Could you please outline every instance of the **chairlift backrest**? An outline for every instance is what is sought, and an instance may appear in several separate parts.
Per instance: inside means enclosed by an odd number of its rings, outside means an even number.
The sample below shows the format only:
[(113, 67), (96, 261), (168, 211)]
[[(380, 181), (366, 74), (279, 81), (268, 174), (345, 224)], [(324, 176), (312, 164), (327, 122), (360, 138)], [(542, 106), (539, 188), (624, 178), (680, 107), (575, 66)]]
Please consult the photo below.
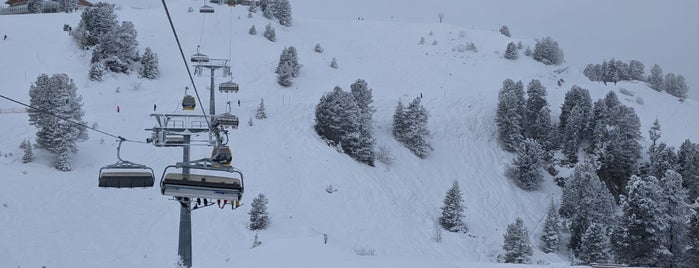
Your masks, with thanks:
[(201, 13), (214, 13), (215, 11), (213, 7), (206, 5), (205, 5), (201, 7), (199, 11)]

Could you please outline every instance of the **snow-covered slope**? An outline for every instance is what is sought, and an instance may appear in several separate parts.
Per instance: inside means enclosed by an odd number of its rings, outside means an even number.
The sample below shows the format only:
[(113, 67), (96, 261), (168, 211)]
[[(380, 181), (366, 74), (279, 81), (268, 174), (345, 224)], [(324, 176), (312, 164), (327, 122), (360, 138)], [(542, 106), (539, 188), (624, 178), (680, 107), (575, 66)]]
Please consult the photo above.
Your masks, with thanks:
[[(292, 3), (296, 16), (291, 29), (276, 24), (277, 43), (268, 42), (261, 34), (269, 21), (259, 15), (247, 19), (247, 7), (216, 6), (215, 14), (187, 13), (187, 7), (199, 8), (201, 1), (175, 0), (168, 3), (186, 55), (194, 53), (199, 43), (203, 52), (215, 58), (232, 58), (234, 81), (240, 84), (241, 93), (228, 95), (217, 92), (217, 110), (221, 113), (227, 100), (242, 100), (232, 111), (246, 123), (263, 97), (269, 118), (242, 125), (230, 135), (234, 164), (246, 174), (245, 204), (260, 192), (268, 196), (272, 225), (258, 235), (263, 246), (249, 249), (255, 234), (247, 229), (249, 205), (235, 211), (212, 208), (193, 211), (193, 261), (195, 267), (225, 267), (232, 266), (279, 267), (363, 266), (374, 267), (501, 267), (492, 263), (501, 247), (505, 226), (522, 216), (533, 243), (537, 244), (547, 205), (561, 193), (548, 177), (543, 192), (524, 192), (502, 175), (513, 156), (497, 146), (493, 120), (498, 90), (506, 77), (526, 82), (538, 78), (547, 86), (552, 110), (556, 117), (565, 92), (573, 83), (588, 88), (595, 100), (610, 90), (629, 89), (635, 96), (618, 95), (641, 116), (644, 132), (657, 117), (663, 125), (663, 139), (676, 146), (686, 138), (699, 141), (698, 123), (692, 120), (699, 107), (694, 99), (683, 102), (634, 82), (605, 86), (587, 80), (580, 72), (584, 65), (546, 66), (523, 56), (514, 62), (501, 58), (507, 42), (520, 41), (533, 47), (533, 39), (506, 38), (496, 31), (472, 29), (453, 24), (346, 18), (350, 11), (338, 20), (304, 15), (319, 8), (306, 2)], [(93, 131), (73, 159), (74, 171), (65, 173), (50, 168), (52, 155), (36, 150), (37, 160), (22, 165), (19, 141), (34, 137), (35, 129), (27, 124), (27, 114), (2, 113), (0, 119), (4, 128), (0, 141), (0, 257), (10, 267), (173, 267), (176, 260), (179, 205), (159, 194), (159, 188), (130, 190), (98, 189), (97, 172), (101, 166), (115, 162), (116, 141)], [(39, 74), (67, 73), (74, 79), (84, 99), (85, 120), (105, 131), (136, 140), (145, 140), (154, 121), (149, 116), (155, 103), (161, 113), (177, 112), (189, 80), (159, 1), (120, 1), (119, 20), (132, 20), (138, 29), (140, 48), (150, 47), (159, 54), (161, 78), (150, 81), (137, 79), (136, 75), (109, 75), (100, 83), (87, 80), (90, 52), (81, 51), (62, 28), (63, 24), (78, 25), (79, 13), (0, 16), (0, 31), (9, 37), (0, 43), (0, 94), (27, 102), (29, 86)], [(313, 111), (321, 95), (338, 85), (346, 89), (358, 78), (365, 79), (373, 91), (377, 111), (374, 118), (378, 145), (388, 147), (395, 159), (392, 166), (367, 167), (328, 147), (313, 131)], [(408, 101), (422, 94), (429, 113), (434, 152), (421, 161), (390, 136), (391, 115), (398, 100)], [(431, 238), (444, 194), (455, 179), (463, 186), (469, 234), (445, 234), (441, 244)], [(121, 157), (153, 167), (159, 177), (165, 166), (181, 160), (181, 150), (134, 143), (123, 144)], [(296, 46), (303, 69), (291, 88), (280, 88), (273, 73), (283, 47)], [(566, 256), (537, 252), (533, 260), (565, 266)], [(204, 104), (208, 104), (208, 76), (194, 77)], [(473, 41), (479, 52), (457, 52), (452, 48)], [(192, 147), (192, 158), (209, 156), (210, 148)], [(356, 256), (355, 251), (375, 249), (375, 257)], [(329, 68), (332, 57), (337, 58), (340, 69)], [(317, 42), (326, 50), (321, 54), (312, 51)], [(253, 23), (259, 32), (255, 37), (247, 33)], [(0, 109), (19, 106), (2, 100)], [(567, 56), (575, 53), (577, 47), (564, 47)], [(329, 195), (325, 190), (330, 184), (338, 191)], [(560, 78), (567, 82), (560, 88), (555, 83)], [(323, 234), (328, 234), (329, 244), (323, 245)], [(226, 81), (218, 72), (215, 83)], [(416, 44), (424, 36), (426, 45)]]

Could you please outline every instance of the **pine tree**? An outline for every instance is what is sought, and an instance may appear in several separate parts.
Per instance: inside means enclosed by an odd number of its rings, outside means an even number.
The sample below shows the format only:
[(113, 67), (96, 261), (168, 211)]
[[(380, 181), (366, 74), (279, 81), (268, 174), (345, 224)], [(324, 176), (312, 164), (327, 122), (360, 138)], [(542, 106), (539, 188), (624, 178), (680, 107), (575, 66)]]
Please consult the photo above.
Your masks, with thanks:
[(441, 227), (450, 232), (466, 232), (469, 230), (463, 220), (465, 207), (463, 203), (463, 194), (457, 181), (454, 181), (452, 187), (447, 192), (443, 201), (442, 212), (438, 220)]
[(291, 8), (289, 0), (276, 0), (272, 3), (274, 3), (273, 8), (273, 15), (278, 19), (280, 24), (288, 27), (292, 25), (292, 15)]
[(78, 4), (78, 0), (58, 0), (60, 10), (61, 10), (67, 13), (70, 13), (78, 9), (79, 5)]
[(508, 59), (513, 60), (518, 58), (518, 50), (516, 45), (512, 42), (508, 43), (504, 56), (504, 58)]
[(650, 70), (650, 74), (647, 79), (648, 83), (649, 83), (651, 88), (655, 90), (660, 92), (664, 91), (664, 82), (661, 68), (659, 65), (655, 64)]
[(693, 267), (690, 265), (696, 265), (699, 261), (699, 208), (695, 207), (690, 215), (687, 237), (688, 244), (688, 248), (685, 255), (686, 259), (684, 263), (686, 267)]
[(335, 57), (333, 57), (331, 61), (330, 67), (334, 69), (337, 69), (339, 67), (337, 63), (337, 61)]
[[(77, 88), (72, 80), (65, 74), (56, 74), (50, 77), (45, 74), (43, 74), (38, 77), (36, 82), (30, 87), (30, 105), (38, 110), (30, 109), (29, 111), (30, 123), (38, 128), (37, 137), (36, 141), (39, 147), (57, 155), (55, 166), (61, 170), (65, 171), (70, 170), (70, 154), (78, 151), (77, 142), (82, 141), (87, 139), (87, 134), (82, 117), (85, 113), (82, 109), (82, 97), (77, 95), (76, 90)], [(69, 119), (83, 125), (77, 125), (59, 118)], [(51, 114), (55, 116), (47, 115)]]
[(682, 75), (676, 75), (673, 73), (667, 73), (664, 80), (664, 85), (663, 87), (666, 92), (670, 94), (683, 100), (687, 97), (688, 88), (686, 84), (685, 79)]
[(251, 205), (251, 209), (248, 214), (250, 215), (250, 223), (248, 228), (253, 231), (264, 230), (269, 226), (270, 222), (270, 218), (267, 209), (268, 200), (264, 194), (260, 193), (257, 197), (254, 198)]
[(543, 243), (542, 248), (545, 253), (552, 253), (557, 251), (559, 246), (560, 240), (560, 234), (561, 228), (557, 211), (555, 205), (551, 202), (544, 225), (544, 229), (540, 239)]
[(550, 37), (546, 37), (541, 40), (536, 42), (534, 51), (533, 56), (534, 60), (539, 61), (547, 65), (558, 65), (563, 63), (564, 57), (563, 51), (559, 47), (557, 42)]
[(31, 0), (27, 1), (27, 8), (29, 12), (30, 13), (42, 13), (43, 11), (43, 0)]
[(88, 75), (90, 80), (95, 81), (102, 81), (102, 77), (104, 73), (104, 68), (102, 63), (100, 62), (95, 62), (90, 64), (90, 68), (89, 73)]
[(629, 69), (628, 74), (629, 72), (630, 79), (640, 81), (645, 81), (645, 77), (644, 64), (637, 60), (630, 60), (629, 65)]
[(156, 79), (159, 75), (159, 71), (158, 66), (159, 62), (157, 54), (153, 53), (150, 47), (147, 47), (141, 59), (142, 66), (139, 70), (139, 75), (144, 78), (151, 79)]
[(255, 25), (252, 25), (250, 29), (249, 30), (249, 34), (252, 35), (256, 35), (257, 32), (256, 31)]
[(503, 25), (499, 30), (500, 33), (507, 37), (511, 37), (510, 31), (508, 27), (505, 25)]
[(660, 200), (664, 213), (656, 216), (662, 216), (668, 226), (663, 231), (664, 236), (663, 238), (662, 267), (674, 268), (675, 267), (682, 267), (682, 263), (684, 252), (687, 246), (686, 236), (688, 233), (688, 227), (686, 219), (690, 212), (690, 208), (686, 201), (688, 196), (686, 189), (682, 187), (682, 178), (680, 174), (672, 170), (667, 170), (659, 182), (659, 187), (661, 190)]
[(339, 147), (347, 154), (354, 159), (358, 159), (359, 153), (359, 134), (360, 124), (359, 116), (360, 114), (358, 105), (352, 93), (344, 91), (337, 85), (332, 91), (322, 96), (316, 108), (315, 113), (316, 116), (315, 121), (316, 123), (314, 127), (319, 136), (325, 140), (329, 145)]
[(251, 1), (249, 5), (248, 12), (252, 13), (256, 13), (258, 9), (257, 6), (256, 2), (255, 1)]
[(32, 162), (34, 157), (33, 158), (32, 146), (30, 141), (25, 139), (25, 140), (22, 141), (20, 148), (23, 149), (24, 154), (22, 158), (22, 163), (25, 163)]
[(270, 24), (267, 24), (265, 28), (265, 32), (264, 32), (263, 36), (267, 38), (269, 41), (276, 42), (276, 35), (274, 27)]
[[(578, 106), (581, 111), (583, 119), (584, 117), (587, 122), (589, 119), (589, 117), (592, 110), (592, 100), (588, 90), (580, 87), (574, 84), (566, 94), (563, 103), (561, 107), (561, 112), (559, 118), (559, 131), (562, 135), (566, 131), (567, 127), (569, 114), (570, 114), (574, 107)], [(587, 129), (587, 124), (583, 127)], [(590, 132), (586, 131), (588, 133)]]
[(278, 84), (283, 85), (281, 86), (287, 87), (291, 86), (293, 83), (293, 77), (292, 73), (293, 71), (291, 66), (289, 62), (280, 62), (280, 65), (278, 65), (277, 72), (277, 80)]
[(319, 43), (316, 43), (314, 49), (315, 52), (319, 53), (323, 53), (323, 49)]
[(294, 77), (298, 77), (300, 70), (303, 65), (299, 63), (298, 58), (297, 50), (294, 46), (290, 46), (287, 51), (288, 51), (288, 61), (289, 61), (292, 68), (292, 76)]
[(262, 10), (263, 16), (268, 19), (272, 19), (274, 18), (274, 14), (272, 6), (269, 2), (272, 2), (268, 0), (264, 0), (266, 1), (260, 1), (260, 6)]
[(614, 231), (612, 235), (612, 245), (618, 261), (635, 266), (662, 266), (662, 261), (665, 250), (663, 246), (664, 235), (664, 231), (667, 227), (667, 222), (661, 217), (657, 215), (663, 215), (663, 205), (659, 201), (661, 197), (661, 191), (658, 185), (658, 180), (654, 177), (643, 178), (636, 176), (632, 176), (627, 185), (627, 197), (621, 197), (620, 203), (623, 213), (620, 223)]
[(533, 253), (533, 250), (529, 240), (528, 232), (524, 226), (522, 218), (517, 218), (515, 222), (508, 225), (506, 233), (504, 235), (504, 241), (503, 250), (505, 251), (504, 255), (500, 255), (499, 257), (502, 262), (509, 263), (529, 263), (531, 257)]
[(514, 180), (519, 187), (525, 190), (530, 191), (539, 190), (543, 181), (543, 150), (537, 141), (528, 138), (522, 142), (518, 150), (518, 155), (513, 161), (513, 165), (508, 172), (509, 177)]
[(576, 256), (583, 264), (600, 263), (609, 263), (611, 260), (611, 247), (607, 231), (603, 224), (597, 223), (592, 223), (586, 230), (581, 239), (579, 252)]
[(114, 5), (102, 2), (99, 2), (92, 6), (83, 10), (80, 21), (74, 35), (80, 44), (84, 47), (92, 47), (99, 43), (99, 41), (103, 35), (110, 31), (112, 28), (117, 26), (117, 16), (115, 12)]
[[(264, 99), (261, 99), (261, 101), (257, 108), (255, 118), (258, 119), (263, 119), (267, 118), (266, 111), (265, 113)], [(251, 120), (252, 122), (252, 119)]]
[(406, 109), (405, 116), (406, 121), (405, 124), (406, 128), (404, 130), (402, 143), (417, 156), (423, 159), (427, 157), (432, 148), (428, 140), (430, 133), (428, 127), (428, 117), (429, 115), (426, 109), (422, 106), (420, 97), (417, 97), (410, 103)]
[(406, 139), (405, 136), (408, 126), (407, 127), (406, 110), (400, 99), (394, 111), (393, 117), (392, 128), (392, 133), (394, 137), (395, 137), (397, 141), (402, 142)]
[(357, 79), (351, 86), (351, 92), (355, 99), (360, 113), (359, 144), (357, 159), (359, 161), (367, 164), (374, 167), (375, 156), (374, 153), (375, 140), (374, 135), (373, 120), (372, 120), (375, 109), (372, 105), (373, 101), (372, 90), (368, 88), (368, 84), (363, 79)]
[(583, 234), (592, 223), (603, 223), (613, 227), (615, 220), (615, 215), (617, 210), (615, 199), (605, 185), (597, 175), (595, 167), (590, 163), (586, 161), (577, 164), (573, 174), (566, 182), (561, 199), (561, 206), (559, 212), (565, 218), (571, 219), (569, 247), (574, 253), (578, 252)]
[(577, 163), (578, 159), (577, 156), (579, 147), (582, 142), (582, 138), (584, 135), (584, 131), (587, 123), (587, 119), (581, 106), (574, 106), (568, 117), (566, 124), (566, 128), (562, 131), (561, 136), (563, 151), (567, 161), (571, 163)]
[(689, 140), (685, 140), (680, 147), (678, 154), (678, 171), (682, 176), (683, 180), (682, 185), (688, 190), (688, 201), (695, 201), (699, 196), (699, 145), (693, 143)]
[(521, 81), (516, 83), (512, 80), (506, 78), (499, 93), (498, 101), (498, 105), (496, 113), (496, 124), (498, 128), (499, 138), (506, 150), (511, 152), (516, 151), (519, 145), (524, 139), (524, 123), (525, 105), (523, 85)]
[(548, 106), (548, 103), (546, 99), (547, 94), (546, 89), (539, 80), (534, 79), (528, 84), (526, 93), (528, 97), (526, 101), (524, 122), (526, 137), (533, 138), (541, 135), (543, 133), (535, 133), (534, 130), (537, 129), (536, 122), (539, 116), (541, 109)]

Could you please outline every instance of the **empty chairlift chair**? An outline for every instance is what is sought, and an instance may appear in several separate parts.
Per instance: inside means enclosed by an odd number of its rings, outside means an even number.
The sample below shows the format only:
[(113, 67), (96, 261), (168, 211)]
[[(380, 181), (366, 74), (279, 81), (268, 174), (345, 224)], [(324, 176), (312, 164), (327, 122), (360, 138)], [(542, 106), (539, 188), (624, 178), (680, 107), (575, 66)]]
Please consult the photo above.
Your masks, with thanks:
[(200, 8), (199, 12), (202, 13), (213, 13), (215, 12), (214, 8), (205, 4), (204, 6), (200, 7)]
[(233, 167), (227, 167), (215, 162), (210, 159), (195, 160), (197, 161), (182, 162), (166, 167), (163, 173), (160, 184), (162, 195), (171, 196), (177, 198), (203, 199), (218, 200), (216, 202), (231, 203), (233, 209), (237, 208), (240, 204), (244, 190), (244, 186), (243, 175), (241, 171)]
[(227, 81), (220, 84), (219, 85), (219, 91), (225, 93), (229, 93), (233, 92), (235, 93), (239, 91), (239, 86), (238, 84), (231, 81)]
[(227, 103), (227, 112), (222, 114), (212, 116), (212, 125), (215, 127), (221, 126), (226, 127), (230, 127), (234, 129), (237, 129), (239, 125), (239, 118), (235, 115), (233, 115), (229, 112), (231, 112), (231, 104), (229, 100)]
[(118, 162), (114, 164), (101, 167), (99, 173), (98, 186), (104, 188), (142, 188), (153, 187), (154, 183), (154, 174), (152, 168), (121, 159), (119, 154), (121, 143), (125, 140), (121, 137), (117, 150)]
[(209, 57), (205, 54), (198, 52), (194, 54), (190, 57), (191, 62), (200, 63), (205, 62), (209, 62)]

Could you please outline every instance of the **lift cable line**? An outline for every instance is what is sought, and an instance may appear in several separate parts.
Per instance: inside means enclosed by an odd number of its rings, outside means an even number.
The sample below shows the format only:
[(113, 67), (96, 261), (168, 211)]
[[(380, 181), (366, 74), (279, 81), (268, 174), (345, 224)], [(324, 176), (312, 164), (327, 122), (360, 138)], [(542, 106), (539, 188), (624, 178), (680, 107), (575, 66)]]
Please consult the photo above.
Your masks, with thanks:
[[(161, 0), (170, 25), (178, 47), (180, 53), (184, 63), (188, 75), (199, 104), (202, 113), (206, 116), (206, 111), (205, 111), (195, 83), (190, 69), (187, 60), (185, 56), (179, 39), (174, 25), (165, 0)], [(208, 128), (212, 128), (208, 118), (205, 117)]]
[(76, 122), (68, 118), (56, 115), (44, 109), (37, 108), (32, 106), (16, 100), (5, 96), (0, 94), (0, 98), (2, 98), (20, 105), (24, 106), (40, 113), (46, 114), (60, 119), (75, 125), (81, 126), (96, 132), (115, 138), (120, 141), (146, 144), (148, 143), (136, 140), (126, 139), (121, 136), (113, 134), (94, 128), (82, 123)]

